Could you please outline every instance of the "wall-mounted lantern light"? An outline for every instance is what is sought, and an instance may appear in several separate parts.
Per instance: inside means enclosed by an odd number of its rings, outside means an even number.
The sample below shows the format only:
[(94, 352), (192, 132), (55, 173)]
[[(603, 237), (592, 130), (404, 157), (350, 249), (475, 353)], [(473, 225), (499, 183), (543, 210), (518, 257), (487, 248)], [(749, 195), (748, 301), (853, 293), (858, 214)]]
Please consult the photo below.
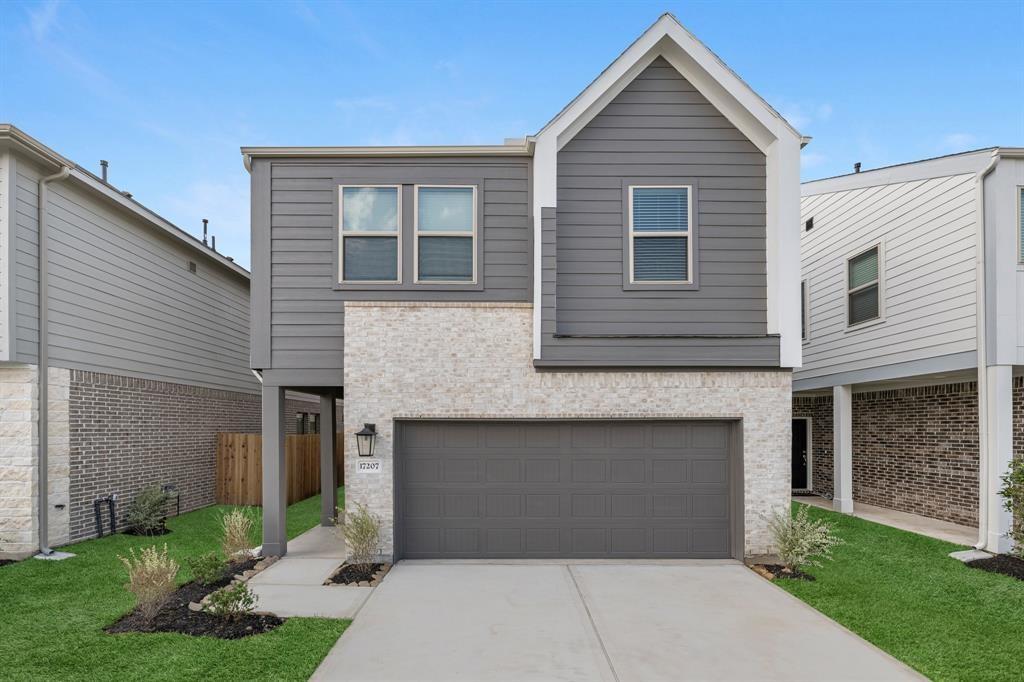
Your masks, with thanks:
[(369, 457), (373, 455), (377, 433), (375, 429), (375, 424), (365, 423), (363, 429), (355, 433), (357, 444), (357, 449), (359, 457)]

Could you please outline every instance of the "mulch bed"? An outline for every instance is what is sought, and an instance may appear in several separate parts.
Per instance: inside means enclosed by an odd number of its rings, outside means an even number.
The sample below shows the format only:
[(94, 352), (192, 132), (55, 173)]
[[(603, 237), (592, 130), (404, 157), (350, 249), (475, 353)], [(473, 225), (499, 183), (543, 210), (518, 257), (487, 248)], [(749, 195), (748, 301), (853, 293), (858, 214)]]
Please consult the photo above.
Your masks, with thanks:
[(771, 580), (780, 579), (797, 579), (810, 581), (814, 581), (815, 577), (798, 569), (790, 571), (781, 565), (775, 564), (755, 564), (753, 567), (756, 572)]
[(137, 612), (133, 611), (106, 629), (108, 633), (115, 634), (131, 632), (172, 632), (196, 636), (211, 636), (224, 639), (236, 639), (273, 630), (285, 622), (277, 616), (250, 614), (236, 620), (229, 620), (200, 611), (189, 610), (189, 602), (199, 602), (209, 594), (231, 583), (234, 575), (253, 568), (257, 562), (256, 558), (246, 561), (232, 564), (230, 570), (222, 580), (206, 586), (192, 581), (182, 586), (175, 591), (154, 619), (147, 621)]
[(987, 558), (974, 560), (966, 563), (967, 566), (989, 572), (1003, 574), (1020, 580), (1024, 580), (1024, 560), (1013, 556), (1002, 554)]
[(12, 564), (17, 563), (15, 560), (1, 559), (0, 560), (0, 567), (1, 567)]
[(354, 565), (345, 563), (324, 583), (328, 584), (356, 585), (360, 583), (365, 583), (370, 584), (383, 577), (383, 575), (390, 568), (390, 564), (381, 563)]

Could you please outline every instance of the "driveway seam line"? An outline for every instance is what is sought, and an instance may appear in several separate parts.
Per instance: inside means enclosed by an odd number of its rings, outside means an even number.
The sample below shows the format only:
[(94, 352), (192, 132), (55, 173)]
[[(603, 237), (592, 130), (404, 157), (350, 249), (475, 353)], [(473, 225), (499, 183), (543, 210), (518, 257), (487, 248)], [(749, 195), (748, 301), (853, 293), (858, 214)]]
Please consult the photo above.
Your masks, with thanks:
[(583, 594), (580, 586), (573, 571), (572, 565), (567, 563), (566, 568), (586, 613), (591, 626), (597, 639), (615, 682), (621, 682), (612, 660), (598, 629), (592, 613)]

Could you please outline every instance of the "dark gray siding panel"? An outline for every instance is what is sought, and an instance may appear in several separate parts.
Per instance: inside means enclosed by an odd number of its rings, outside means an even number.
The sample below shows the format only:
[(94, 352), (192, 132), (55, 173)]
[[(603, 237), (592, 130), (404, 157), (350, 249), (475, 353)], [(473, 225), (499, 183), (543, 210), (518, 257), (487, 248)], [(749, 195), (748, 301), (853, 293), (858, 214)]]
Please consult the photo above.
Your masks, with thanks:
[[(260, 201), (270, 209), (270, 363), (268, 369), (313, 369), (336, 373), (343, 368), (344, 300), (530, 301), (532, 284), (531, 239), (528, 187), (529, 161), (525, 158), (400, 158), (276, 161), (271, 165), (270, 195)], [(478, 207), (482, 238), (481, 283), (474, 287), (428, 287), (411, 284), (412, 184), (473, 184), (479, 186)], [(403, 232), (405, 284), (345, 290), (337, 286), (337, 188), (339, 184), (386, 183), (409, 185), (403, 190)]]
[[(142, 224), (135, 215), (115, 207), (72, 180), (50, 183), (48, 197), (50, 237), (49, 317), (50, 361), (54, 366), (237, 391), (255, 392), (259, 386), (249, 370), (249, 280)], [(38, 183), (42, 171), (26, 159), (19, 159), (16, 194), (16, 244), (15, 263), (17, 336), (15, 360), (36, 364), (38, 337), (38, 227), (37, 223)], [(197, 273), (189, 273), (189, 261), (197, 262)]]
[[(757, 366), (778, 365), (778, 338), (767, 336), (765, 156), (666, 61), (659, 58), (648, 67), (558, 153), (558, 210), (543, 215), (543, 361), (592, 363)], [(696, 247), (694, 268), (698, 286), (692, 290), (640, 290), (624, 287), (625, 187), (631, 184), (690, 184), (694, 186)]]

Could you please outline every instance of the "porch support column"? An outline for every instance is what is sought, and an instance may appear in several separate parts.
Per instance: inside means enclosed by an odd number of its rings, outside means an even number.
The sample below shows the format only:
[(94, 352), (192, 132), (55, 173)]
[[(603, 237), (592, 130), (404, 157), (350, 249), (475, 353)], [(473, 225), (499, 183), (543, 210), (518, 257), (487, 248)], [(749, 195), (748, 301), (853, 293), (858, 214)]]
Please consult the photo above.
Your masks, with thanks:
[(847, 514), (853, 514), (852, 453), (852, 385), (841, 385), (833, 387), (833, 427), (834, 449), (833, 507), (835, 511)]
[(263, 535), (262, 552), (264, 556), (284, 556), (287, 551), (286, 516), (287, 504), (287, 472), (285, 464), (285, 392), (282, 387), (268, 386), (264, 385), (262, 391), (262, 483)]
[(320, 466), (321, 488), (321, 503), (320, 526), (332, 526), (337, 515), (336, 475), (334, 454), (336, 443), (336, 403), (333, 395), (320, 396)]
[(1007, 535), (1011, 527), (1012, 515), (1004, 507), (1004, 500), (999, 494), (1002, 484), (1001, 477), (1007, 473), (1013, 455), (1012, 366), (1008, 365), (987, 366), (987, 414), (985, 434), (987, 447), (982, 448), (982, 456), (988, 456), (988, 479), (986, 488), (988, 496), (988, 533), (986, 549), (992, 552), (1005, 553), (1009, 551), (1011, 542)]

